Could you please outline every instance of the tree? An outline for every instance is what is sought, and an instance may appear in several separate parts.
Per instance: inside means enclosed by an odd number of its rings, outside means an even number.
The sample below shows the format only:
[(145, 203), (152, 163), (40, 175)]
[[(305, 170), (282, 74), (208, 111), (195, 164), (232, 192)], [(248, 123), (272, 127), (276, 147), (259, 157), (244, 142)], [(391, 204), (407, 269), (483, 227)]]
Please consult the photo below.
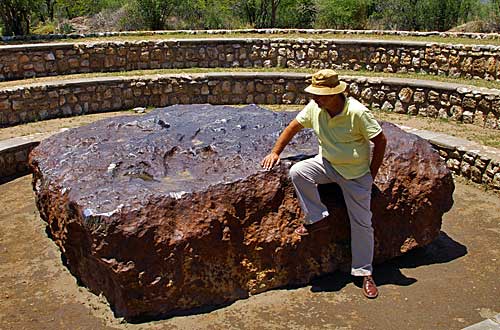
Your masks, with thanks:
[(0, 0), (0, 17), (3, 23), (3, 35), (24, 35), (29, 34), (30, 30), (31, 19), (33, 12), (40, 8), (40, 0)]
[(49, 20), (53, 21), (54, 19), (54, 10), (56, 2), (55, 0), (45, 0), (45, 3), (47, 15)]
[(497, 31), (500, 26), (500, 0), (491, 0), (490, 3), (490, 9), (491, 7), (490, 14), (490, 21), (491, 21), (496, 24), (496, 29)]
[(293, 28), (312, 28), (316, 19), (318, 11), (317, 6), (315, 0), (282, 0), (281, 6), (278, 17), (277, 15), (276, 27)]
[(420, 0), (416, 2), (416, 6), (415, 11), (416, 17), (415, 19), (417, 23), (414, 29), (425, 30), (430, 30), (445, 31), (457, 25), (458, 21), (461, 3), (464, 0), (442, 0), (438, 1), (428, 0)]
[(369, 16), (373, 10), (373, 1), (369, 0), (318, 0), (318, 13), (316, 26), (320, 28), (351, 29), (363, 29), (367, 22)]
[(407, 30), (437, 30), (442, 31), (447, 30), (458, 24), (460, 14), (460, 10), (463, 0), (395, 0), (391, 1), (381, 0), (377, 0), (375, 7), (376, 12), (372, 17), (381, 24), (383, 28)]
[(276, 27), (278, 16), (278, 12), (280, 8), (281, 0), (240, 0), (236, 7), (244, 18), (247, 21), (253, 26), (257, 28)]
[(81, 16), (92, 15), (97, 13), (102, 10), (104, 5), (102, 0), (57, 0), (56, 6), (63, 10), (65, 17), (70, 19), (76, 17)]
[(166, 29), (167, 19), (174, 11), (177, 8), (182, 4), (180, 0), (136, 0), (135, 4), (137, 9), (138, 13), (143, 20), (147, 27), (152, 30), (161, 30)]
[(230, 28), (241, 27), (241, 21), (234, 14), (235, 0), (183, 0), (182, 7), (176, 10), (176, 15), (179, 15), (189, 22), (189, 28), (215, 29), (220, 28)]

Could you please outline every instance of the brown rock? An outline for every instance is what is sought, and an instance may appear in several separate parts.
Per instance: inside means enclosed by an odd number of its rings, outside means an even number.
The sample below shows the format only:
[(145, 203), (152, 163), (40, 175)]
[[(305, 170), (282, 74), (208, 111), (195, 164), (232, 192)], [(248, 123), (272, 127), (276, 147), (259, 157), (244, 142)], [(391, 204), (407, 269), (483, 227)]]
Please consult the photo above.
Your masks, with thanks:
[[(320, 185), (320, 192), (332, 215), (328, 220), (329, 229), (301, 238), (292, 233), (301, 220), (301, 212), (288, 177), (288, 169), (302, 154), (311, 154), (317, 151), (316, 139), (310, 130), (301, 132), (286, 149), (281, 164), (270, 171), (261, 171), (259, 161), (271, 148), (278, 134), (296, 114), (290, 113), (274, 113), (251, 106), (241, 109), (219, 106), (175, 106), (154, 111), (141, 117), (113, 118), (61, 133), (43, 141), (30, 155), (30, 164), (34, 172), (33, 184), (41, 216), (48, 224), (48, 231), (63, 253), (69, 270), (94, 293), (104, 293), (117, 315), (132, 319), (172, 314), (197, 307), (224, 304), (260, 292), (290, 284), (303, 285), (318, 275), (350, 267), (349, 228), (345, 206), (338, 185)], [(425, 140), (402, 131), (390, 123), (382, 123), (389, 142), (385, 160), (375, 181), (372, 204), (375, 233), (375, 263), (401, 254), (412, 248), (428, 244), (439, 235), (442, 214), (451, 208), (454, 185), (450, 173), (436, 151)]]

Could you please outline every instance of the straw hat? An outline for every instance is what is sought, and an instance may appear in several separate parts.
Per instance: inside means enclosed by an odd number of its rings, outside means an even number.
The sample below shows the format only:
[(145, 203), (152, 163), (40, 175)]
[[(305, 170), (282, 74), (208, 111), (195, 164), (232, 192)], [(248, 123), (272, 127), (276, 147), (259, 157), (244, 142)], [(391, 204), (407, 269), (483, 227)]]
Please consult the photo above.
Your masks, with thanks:
[(333, 70), (329, 69), (324, 69), (317, 72), (312, 75), (312, 82), (304, 91), (312, 94), (319, 95), (332, 95), (341, 93), (345, 91), (347, 86), (345, 82), (339, 80), (337, 72)]

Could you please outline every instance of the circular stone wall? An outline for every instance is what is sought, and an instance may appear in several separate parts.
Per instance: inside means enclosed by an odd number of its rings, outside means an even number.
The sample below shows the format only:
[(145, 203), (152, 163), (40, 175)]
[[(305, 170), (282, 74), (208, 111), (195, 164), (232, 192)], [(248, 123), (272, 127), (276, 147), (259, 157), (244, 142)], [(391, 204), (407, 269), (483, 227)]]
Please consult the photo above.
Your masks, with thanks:
[(228, 67), (251, 68), (309, 68), (320, 69), (325, 68), (374, 71), (379, 72), (413, 72), (436, 75), (493, 80), (500, 78), (500, 46), (486, 45), (459, 45), (419, 42), (334, 39), (260, 39), (252, 38), (230, 39), (211, 39), (187, 39), (154, 41), (73, 43), (62, 43), (0, 46), (0, 81), (77, 73), (124, 71), (140, 69), (201, 68)]

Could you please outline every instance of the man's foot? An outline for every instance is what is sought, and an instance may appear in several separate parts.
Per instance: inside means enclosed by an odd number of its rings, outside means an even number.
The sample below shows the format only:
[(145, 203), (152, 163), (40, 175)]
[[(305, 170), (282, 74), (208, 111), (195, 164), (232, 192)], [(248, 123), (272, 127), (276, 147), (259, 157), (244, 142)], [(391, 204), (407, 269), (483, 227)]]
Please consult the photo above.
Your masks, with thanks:
[(307, 225), (302, 224), (294, 230), (294, 233), (300, 236), (305, 236), (309, 235), (309, 232), (307, 228), (306, 227)]
[(313, 232), (326, 229), (328, 228), (328, 224), (325, 220), (325, 218), (322, 219), (312, 224), (303, 224), (298, 227), (294, 230), (294, 233), (301, 236), (306, 236)]
[(363, 281), (362, 289), (364, 294), (367, 298), (372, 299), (376, 298), (378, 295), (378, 290), (372, 276), (364, 276)]

